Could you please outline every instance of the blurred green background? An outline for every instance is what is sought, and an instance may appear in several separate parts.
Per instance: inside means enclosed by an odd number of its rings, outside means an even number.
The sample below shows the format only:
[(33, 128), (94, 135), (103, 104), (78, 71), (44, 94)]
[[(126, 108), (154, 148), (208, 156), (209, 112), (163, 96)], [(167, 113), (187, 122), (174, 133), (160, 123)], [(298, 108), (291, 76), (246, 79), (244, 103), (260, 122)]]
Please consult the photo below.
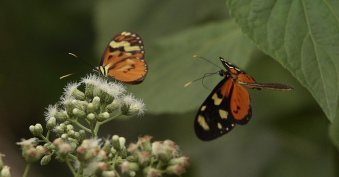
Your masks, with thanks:
[[(32, 137), (28, 129), (30, 125), (38, 123), (44, 124), (44, 113), (47, 106), (58, 102), (65, 85), (72, 81), (78, 81), (92, 70), (87, 66), (67, 54), (71, 52), (95, 66), (99, 64), (102, 53), (110, 39), (120, 31), (128, 30), (139, 33), (144, 41), (149, 72), (144, 82), (139, 85), (128, 86), (128, 90), (145, 102), (147, 109), (145, 116), (111, 122), (103, 127), (100, 133), (102, 137), (115, 134), (126, 137), (128, 143), (136, 141), (138, 136), (151, 135), (157, 140), (171, 139), (181, 147), (182, 153), (191, 158), (191, 166), (183, 176), (202, 177), (210, 176), (217, 177), (231, 176), (236, 177), (259, 176), (306, 176), (310, 177), (325, 176), (329, 177), (338, 175), (338, 154), (328, 136), (328, 127), (329, 123), (324, 114), (309, 92), (285, 69), (277, 62), (257, 49), (255, 44), (244, 35), (239, 27), (230, 17), (224, 0), (206, 1), (201, 0), (171, 1), (147, 0), (134, 1), (130, 0), (68, 1), (0, 1), (0, 57), (1, 61), (0, 76), (0, 152), (6, 154), (5, 163), (11, 167), (13, 176), (22, 176), (25, 164), (19, 148), (15, 143), (21, 139)], [(201, 83), (197, 82), (186, 88), (182, 87), (185, 83), (220, 69), (200, 59), (191, 56), (199, 55), (209, 59), (221, 67), (218, 57), (222, 56), (246, 71), (259, 82), (281, 82), (295, 87), (294, 91), (284, 92), (265, 90), (249, 90), (252, 101), (252, 119), (247, 126), (237, 126), (232, 132), (214, 141), (204, 142), (197, 139), (193, 130), (193, 123), (197, 110), (213, 88), (222, 78), (217, 75), (203, 79), (208, 91)], [(71, 176), (66, 165), (55, 161), (42, 168), (38, 163), (33, 165), (29, 176)], [(77, 74), (59, 81), (59, 77), (75, 71)]]

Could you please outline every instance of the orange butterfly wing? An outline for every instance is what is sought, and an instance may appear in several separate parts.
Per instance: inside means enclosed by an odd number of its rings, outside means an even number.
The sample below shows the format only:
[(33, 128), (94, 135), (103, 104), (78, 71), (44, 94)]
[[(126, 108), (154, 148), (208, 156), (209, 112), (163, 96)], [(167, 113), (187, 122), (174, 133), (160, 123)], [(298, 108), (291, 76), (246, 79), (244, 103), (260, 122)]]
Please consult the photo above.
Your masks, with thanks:
[(144, 60), (145, 52), (142, 39), (138, 34), (131, 32), (124, 31), (114, 37), (110, 42), (104, 52), (103, 57), (100, 64), (99, 69), (104, 76), (108, 76), (126, 83), (133, 84), (138, 84), (142, 82), (146, 76), (148, 71), (148, 67), (146, 62)]

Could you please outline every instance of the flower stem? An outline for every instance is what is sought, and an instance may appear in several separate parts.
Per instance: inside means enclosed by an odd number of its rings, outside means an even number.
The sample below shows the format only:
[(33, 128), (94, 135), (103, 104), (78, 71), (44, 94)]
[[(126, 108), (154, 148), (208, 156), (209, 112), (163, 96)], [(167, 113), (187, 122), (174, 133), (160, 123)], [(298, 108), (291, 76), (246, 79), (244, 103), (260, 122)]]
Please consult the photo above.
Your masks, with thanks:
[(51, 143), (45, 136), (41, 135), (40, 136), (45, 142), (50, 143)]
[(26, 177), (28, 174), (31, 164), (32, 163), (27, 163), (23, 176), (24, 177)]
[(66, 162), (69, 168), (73, 175), (74, 176), (78, 175), (77, 174), (74, 169), (72, 165), (69, 160), (66, 160)]
[(91, 130), (84, 126), (78, 122), (77, 121), (69, 120), (71, 122), (75, 124), (84, 130), (90, 133), (91, 133)]
[(83, 164), (80, 162), (79, 168), (76, 175), (75, 176), (75, 177), (79, 177), (82, 175), (80, 175), (82, 172), (83, 168)]
[(106, 119), (106, 120), (101, 122), (97, 122), (94, 130), (95, 135), (97, 135), (97, 134), (99, 130), (99, 128), (101, 125), (106, 123), (122, 115), (122, 113), (120, 113), (116, 115), (111, 117), (111, 118)]

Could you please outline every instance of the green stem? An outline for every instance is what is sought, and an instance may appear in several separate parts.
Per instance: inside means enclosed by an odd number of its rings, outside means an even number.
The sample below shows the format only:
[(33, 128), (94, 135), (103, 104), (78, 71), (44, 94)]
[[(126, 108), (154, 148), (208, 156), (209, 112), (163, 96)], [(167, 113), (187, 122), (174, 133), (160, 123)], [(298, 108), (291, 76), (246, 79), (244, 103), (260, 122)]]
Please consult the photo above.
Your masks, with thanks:
[(101, 122), (97, 122), (94, 130), (95, 135), (97, 135), (98, 131), (99, 131), (99, 127), (103, 124), (104, 124), (120, 116), (124, 114), (120, 113), (116, 115), (111, 117), (112, 118), (109, 118)]
[(26, 177), (28, 174), (31, 164), (32, 163), (27, 163), (23, 176), (24, 177)]
[(51, 143), (45, 136), (41, 135), (40, 136), (45, 142), (50, 143)]
[(92, 132), (92, 131), (78, 122), (73, 120), (68, 120), (71, 122), (75, 124), (81, 128), (82, 129), (90, 133)]
[(69, 168), (73, 175), (74, 176), (78, 175), (77, 174), (74, 169), (72, 165), (69, 160), (66, 160), (66, 162)]
[(90, 122), (91, 131), (92, 135), (92, 139), (93, 138), (97, 137), (97, 135), (94, 130), (94, 122)]
[(164, 164), (162, 160), (159, 160), (156, 168), (157, 169), (161, 170), (163, 168)]
[(49, 139), (50, 134), (50, 130), (48, 130), (47, 133), (46, 138)]
[(76, 177), (80, 177), (81, 175), (80, 174), (82, 173), (83, 167), (82, 163), (80, 163), (78, 171), (76, 175)]
[(113, 164), (112, 164), (114, 171), (115, 169), (116, 160), (118, 155), (118, 154), (116, 153), (113, 160)]

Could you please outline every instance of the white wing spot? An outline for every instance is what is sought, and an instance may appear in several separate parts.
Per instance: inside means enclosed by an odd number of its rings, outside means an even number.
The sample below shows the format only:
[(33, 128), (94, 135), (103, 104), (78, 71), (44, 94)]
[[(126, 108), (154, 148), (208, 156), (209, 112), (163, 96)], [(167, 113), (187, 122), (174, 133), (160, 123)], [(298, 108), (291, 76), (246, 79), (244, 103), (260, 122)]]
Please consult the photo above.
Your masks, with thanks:
[(121, 35), (123, 35), (128, 36), (132, 34), (129, 32), (124, 31), (124, 32), (121, 33)]
[(212, 97), (213, 101), (214, 99), (214, 104), (216, 105), (220, 105), (222, 101), (223, 100), (219, 98), (216, 92)]
[(202, 111), (206, 111), (205, 110), (207, 106), (203, 105), (205, 106), (202, 106), (200, 110)]
[(228, 117), (228, 112), (224, 110), (220, 109), (219, 110), (219, 114), (222, 119), (227, 119)]
[(200, 126), (206, 131), (210, 129), (208, 124), (206, 122), (204, 117), (200, 115), (199, 115), (197, 120)]
[(221, 123), (218, 123), (217, 126), (219, 129), (222, 129), (223, 127)]
[[(138, 46), (131, 46), (129, 42), (125, 41), (118, 42), (116, 41), (111, 41), (109, 45), (113, 48), (117, 48), (124, 47), (124, 48), (126, 52), (135, 51), (139, 51), (142, 49)], [(145, 51), (141, 51), (142, 53)]]

